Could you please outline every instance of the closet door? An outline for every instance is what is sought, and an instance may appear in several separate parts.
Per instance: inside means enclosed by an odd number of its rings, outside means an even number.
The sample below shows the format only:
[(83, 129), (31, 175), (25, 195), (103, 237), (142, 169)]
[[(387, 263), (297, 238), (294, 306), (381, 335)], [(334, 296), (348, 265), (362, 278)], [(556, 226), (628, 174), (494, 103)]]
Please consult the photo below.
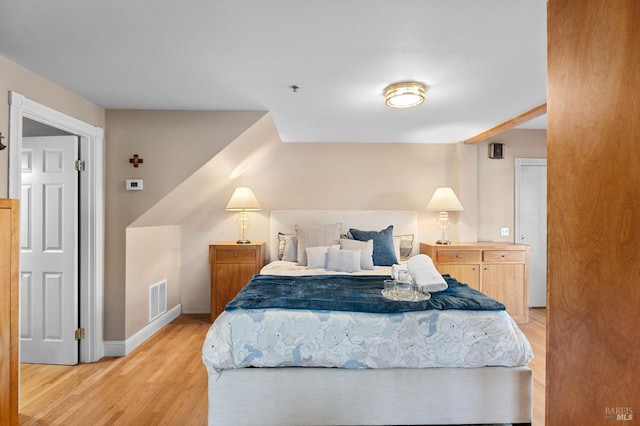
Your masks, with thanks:
[(18, 425), (18, 284), (19, 254), (19, 226), (18, 201), (0, 199), (0, 350), (3, 354), (0, 358), (0, 425)]

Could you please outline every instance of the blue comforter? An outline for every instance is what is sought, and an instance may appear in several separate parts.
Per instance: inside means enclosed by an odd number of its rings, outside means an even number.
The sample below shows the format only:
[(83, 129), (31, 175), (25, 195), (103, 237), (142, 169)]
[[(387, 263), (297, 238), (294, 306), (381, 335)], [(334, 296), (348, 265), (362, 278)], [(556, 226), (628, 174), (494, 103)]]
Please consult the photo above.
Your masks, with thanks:
[(385, 298), (381, 293), (385, 276), (358, 276), (336, 275), (300, 276), (255, 275), (233, 300), (226, 305), (226, 310), (275, 308), (343, 311), (375, 313), (396, 313), (431, 309), (440, 310), (490, 310), (495, 311), (506, 310), (503, 304), (447, 275), (443, 275), (448, 285), (448, 289), (442, 292), (432, 293), (429, 300), (414, 302), (395, 301)]

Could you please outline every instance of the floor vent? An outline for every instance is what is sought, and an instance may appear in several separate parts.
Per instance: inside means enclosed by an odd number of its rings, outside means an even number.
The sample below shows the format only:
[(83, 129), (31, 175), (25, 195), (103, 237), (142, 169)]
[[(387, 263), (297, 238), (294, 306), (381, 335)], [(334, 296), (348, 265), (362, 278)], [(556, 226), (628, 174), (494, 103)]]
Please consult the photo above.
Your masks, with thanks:
[(154, 284), (149, 287), (149, 323), (156, 319), (167, 311), (167, 282), (168, 281), (164, 280), (155, 284)]

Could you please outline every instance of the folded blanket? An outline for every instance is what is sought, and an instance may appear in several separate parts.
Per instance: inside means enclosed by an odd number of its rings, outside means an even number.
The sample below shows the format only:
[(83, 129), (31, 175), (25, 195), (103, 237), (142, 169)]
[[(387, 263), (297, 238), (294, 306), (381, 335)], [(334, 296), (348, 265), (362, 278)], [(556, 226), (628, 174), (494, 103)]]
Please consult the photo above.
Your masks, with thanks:
[(410, 258), (407, 262), (407, 267), (416, 284), (422, 291), (426, 291), (430, 293), (442, 291), (446, 290), (448, 286), (447, 283), (442, 276), (437, 270), (432, 260), (429, 256), (423, 254), (419, 254)]
[(443, 310), (505, 310), (503, 304), (447, 275), (445, 277), (448, 287), (446, 291), (434, 293), (430, 299), (415, 302), (409, 301), (396, 301), (385, 298), (382, 294), (384, 276), (354, 275), (335, 275), (286, 276), (266, 275), (255, 275), (226, 307), (227, 312), (237, 309), (269, 309), (274, 308), (323, 310), (380, 313), (400, 313), (430, 309)]

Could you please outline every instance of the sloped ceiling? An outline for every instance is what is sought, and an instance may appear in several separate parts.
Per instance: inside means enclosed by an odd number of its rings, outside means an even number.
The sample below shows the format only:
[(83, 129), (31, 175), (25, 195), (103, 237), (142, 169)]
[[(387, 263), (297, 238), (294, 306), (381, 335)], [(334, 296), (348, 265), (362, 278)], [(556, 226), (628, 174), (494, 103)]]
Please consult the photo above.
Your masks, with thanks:
[[(137, 0), (66, 0), (62, 2), (30, 0), (0, 0), (0, 54), (105, 108), (120, 109), (253, 110), (271, 112), (281, 139), (286, 142), (394, 142), (449, 143), (462, 141), (546, 102), (546, 0), (360, 0), (338, 1), (285, 0), (265, 1), (233, 0)], [(430, 86), (425, 104), (409, 110), (392, 110), (384, 105), (383, 90), (388, 84), (404, 80), (418, 80)], [(519, 127), (544, 128), (547, 122), (542, 117)]]

